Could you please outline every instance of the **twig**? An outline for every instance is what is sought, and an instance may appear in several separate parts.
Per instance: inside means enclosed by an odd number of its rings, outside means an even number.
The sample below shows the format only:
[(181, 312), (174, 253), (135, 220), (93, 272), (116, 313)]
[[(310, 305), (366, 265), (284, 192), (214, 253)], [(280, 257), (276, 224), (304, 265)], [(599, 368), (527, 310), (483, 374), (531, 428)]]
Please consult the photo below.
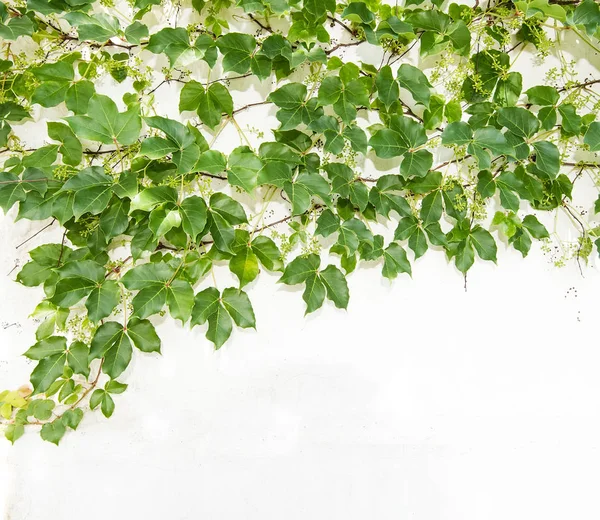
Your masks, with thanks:
[(56, 221), (56, 219), (53, 219), (50, 223), (45, 226), (34, 234), (15, 247), (15, 249), (18, 249), (24, 245), (37, 236), (45, 230), (52, 226)]

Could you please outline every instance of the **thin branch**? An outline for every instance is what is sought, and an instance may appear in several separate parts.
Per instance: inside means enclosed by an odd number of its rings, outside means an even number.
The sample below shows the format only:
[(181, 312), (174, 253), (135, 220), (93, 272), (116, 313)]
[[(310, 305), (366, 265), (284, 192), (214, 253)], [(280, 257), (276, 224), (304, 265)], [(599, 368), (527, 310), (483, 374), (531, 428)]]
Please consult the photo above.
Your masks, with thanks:
[(45, 226), (34, 234), (16, 246), (15, 249), (18, 249), (24, 245), (44, 231), (53, 225), (56, 221), (56, 219), (53, 219), (50, 223)]
[(262, 29), (269, 32), (269, 33), (274, 34), (274, 30), (268, 25), (265, 25), (257, 19), (251, 14), (248, 14), (249, 19), (251, 20), (256, 24)]

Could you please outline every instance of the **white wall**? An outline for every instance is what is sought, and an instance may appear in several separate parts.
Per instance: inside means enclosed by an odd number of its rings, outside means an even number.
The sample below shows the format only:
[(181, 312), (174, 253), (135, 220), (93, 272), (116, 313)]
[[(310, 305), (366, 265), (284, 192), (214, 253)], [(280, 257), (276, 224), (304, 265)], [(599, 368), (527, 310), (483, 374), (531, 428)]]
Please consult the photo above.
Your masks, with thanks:
[[(587, 269), (583, 279), (574, 267), (557, 271), (539, 254), (522, 261), (515, 253), (504, 253), (497, 267), (477, 263), (470, 275), (466, 294), (460, 278), (440, 255), (428, 255), (416, 266), (413, 280), (403, 278), (389, 285), (374, 268), (350, 275), (351, 302), (347, 313), (328, 307), (304, 320), (301, 293), (277, 285), (268, 277), (250, 289), (259, 322), (258, 331), (235, 331), (233, 341), (216, 353), (198, 328), (190, 332), (168, 322), (158, 328), (164, 340), (163, 356), (137, 355), (123, 378), (131, 388), (117, 399), (117, 411), (109, 421), (97, 413), (87, 414), (78, 431), (67, 435), (58, 449), (31, 432), (13, 446), (0, 442), (0, 508), (6, 520), (84, 518), (213, 519), (397, 518), (471, 520), (598, 518), (597, 490), (600, 483), (600, 390), (596, 300), (600, 283), (597, 269)], [(4, 387), (19, 384), (28, 376), (29, 364), (17, 356), (31, 345), (35, 325), (25, 317), (34, 304), (33, 291), (19, 286), (6, 277), (16, 255), (13, 247), (27, 223), (12, 224), (6, 218), (0, 225), (0, 235), (6, 238), (0, 264), (1, 378)]]
[[(249, 289), (259, 323), (257, 332), (236, 330), (231, 342), (215, 353), (200, 327), (190, 332), (165, 319), (157, 328), (163, 340), (163, 355), (137, 355), (121, 380), (130, 384), (127, 393), (116, 397), (117, 409), (110, 420), (89, 412), (76, 433), (69, 433), (58, 448), (30, 432), (13, 446), (0, 441), (0, 510), (3, 520), (87, 518), (251, 520), (326, 518), (350, 520), (374, 519), (463, 520), (597, 519), (600, 515), (600, 391), (597, 310), (600, 276), (596, 267), (586, 268), (582, 278), (575, 264), (556, 270), (535, 246), (527, 260), (500, 245), (499, 266), (478, 262), (469, 274), (467, 293), (459, 273), (446, 263), (442, 253), (429, 253), (415, 264), (413, 278), (402, 277), (392, 284), (381, 278), (379, 268), (360, 269), (349, 277), (351, 299), (347, 313), (327, 306), (305, 319), (301, 291), (275, 284), (276, 277), (265, 273)], [(15, 260), (25, 263), (27, 250), (48, 240), (50, 232), (15, 250), (17, 244), (41, 227), (40, 223), (12, 222), (13, 213), (0, 221), (0, 387), (17, 387), (26, 380), (32, 365), (19, 355), (33, 343), (35, 324), (27, 318), (41, 294), (13, 282)], [(243, 114), (243, 124), (254, 124), (261, 115)], [(165, 93), (159, 104), (173, 99)]]

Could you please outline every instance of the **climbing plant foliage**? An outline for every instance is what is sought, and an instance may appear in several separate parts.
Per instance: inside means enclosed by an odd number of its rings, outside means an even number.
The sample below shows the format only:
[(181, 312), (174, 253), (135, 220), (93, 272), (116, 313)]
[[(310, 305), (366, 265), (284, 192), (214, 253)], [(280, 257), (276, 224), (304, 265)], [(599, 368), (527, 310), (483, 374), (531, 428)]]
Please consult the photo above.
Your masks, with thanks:
[[(37, 221), (60, 239), (31, 248), (15, 279), (42, 298), (32, 314), (40, 321), (34, 344), (23, 354), (33, 362), (29, 385), (0, 392), (0, 413), (6, 437), (14, 443), (30, 425), (41, 425), (41, 438), (58, 444), (67, 431), (77, 428), (88, 406), (110, 416), (126, 387), (126, 372), (133, 356), (162, 350), (154, 319), (160, 314), (201, 329), (218, 350), (238, 328), (256, 328), (251, 289), (263, 272), (274, 273), (282, 284), (300, 287), (308, 314), (327, 304), (346, 309), (349, 302), (347, 275), (364, 263), (378, 264), (384, 277), (410, 276), (423, 254), (444, 254), (464, 277), (476, 260), (496, 262), (498, 243), (527, 255), (535, 239), (561, 263), (569, 257), (584, 263), (600, 243), (593, 213), (600, 210), (598, 183), (600, 8), (594, 0), (478, 0), (467, 5), (441, 0), (360, 1), (308, 0), (5, 0), (0, 6), (0, 206), (11, 218)], [(555, 238), (557, 217), (564, 217), (575, 240)], [(222, 136), (230, 130), (239, 134), (239, 145), (229, 149)], [(228, 269), (236, 283), (218, 283), (217, 269)], [(583, 61), (595, 71), (591, 77), (580, 74)], [(31, 131), (43, 134), (41, 141), (32, 146)], [(262, 126), (239, 123), (243, 117)]]

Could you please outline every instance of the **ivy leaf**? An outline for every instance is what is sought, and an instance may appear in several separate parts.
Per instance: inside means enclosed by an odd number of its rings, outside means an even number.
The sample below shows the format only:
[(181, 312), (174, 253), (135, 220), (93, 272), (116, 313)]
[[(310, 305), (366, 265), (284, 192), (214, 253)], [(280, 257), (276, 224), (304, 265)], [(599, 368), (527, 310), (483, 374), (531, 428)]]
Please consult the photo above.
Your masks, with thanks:
[(600, 122), (592, 122), (588, 128), (584, 137), (584, 143), (589, 146), (590, 151), (595, 152), (600, 150)]
[(118, 19), (114, 16), (103, 13), (96, 13), (93, 17), (80, 12), (70, 12), (65, 15), (65, 19), (73, 26), (77, 27), (79, 39), (84, 40), (90, 40), (100, 42), (104, 42), (117, 35), (120, 30), (120, 25)]
[(130, 363), (132, 356), (132, 348), (130, 340), (121, 328), (121, 332), (117, 337), (114, 342), (104, 353), (104, 363), (102, 367), (102, 371), (114, 379), (120, 376)]
[(247, 295), (244, 291), (231, 287), (225, 289), (222, 294), (222, 304), (238, 326), (244, 328), (256, 328), (254, 311)]
[(292, 182), (292, 169), (298, 165), (300, 161), (296, 153), (287, 146), (280, 143), (272, 142), (262, 143), (259, 149), (259, 154), (262, 164), (260, 171), (258, 173), (257, 184), (270, 184), (282, 188), (285, 182)]
[(418, 68), (408, 64), (404, 63), (399, 67), (397, 75), (400, 86), (408, 90), (412, 95), (415, 101), (422, 104), (428, 108), (431, 95), (430, 92), (431, 85), (423, 72)]
[(252, 151), (248, 146), (241, 146), (232, 151), (229, 157), (227, 173), (230, 184), (242, 187), (245, 191), (250, 192), (256, 187), (257, 183), (258, 174), (262, 167), (262, 162)]
[(318, 270), (320, 265), (320, 257), (314, 254), (308, 254), (310, 255), (297, 257), (287, 265), (279, 282), (289, 285), (293, 285), (303, 283), (310, 275)]
[(473, 138), (473, 131), (469, 124), (460, 121), (450, 123), (446, 126), (442, 134), (442, 144), (447, 145), (459, 145), (459, 146), (467, 144), (471, 142)]
[(254, 280), (259, 275), (258, 258), (250, 247), (246, 246), (241, 248), (233, 257), (230, 261), (229, 266), (231, 272), (235, 274), (239, 280), (241, 288)]
[(194, 292), (192, 287), (189, 282), (185, 280), (175, 279), (167, 287), (167, 304), (172, 317), (180, 320), (183, 324), (190, 318), (194, 300)]
[(205, 228), (207, 221), (207, 206), (205, 202), (201, 197), (195, 196), (190, 196), (183, 200), (179, 208), (180, 212), (183, 230), (195, 241)]
[(82, 170), (76, 175), (70, 178), (62, 187), (60, 191), (74, 191), (73, 210), (74, 215), (77, 219), (86, 213), (99, 214), (105, 209), (109, 202), (112, 195), (112, 178), (104, 174), (102, 167), (93, 166)]
[(194, 306), (192, 310), (191, 321), (192, 326), (197, 325), (201, 325), (205, 323), (210, 315), (212, 315), (215, 311), (220, 302), (220, 293), (215, 287), (210, 287), (196, 294), (194, 301)]
[(215, 311), (208, 317), (208, 330), (206, 336), (208, 339), (214, 343), (216, 349), (219, 349), (227, 340), (230, 336), (232, 331), (232, 319), (221, 303), (217, 303)]
[(415, 152), (409, 152), (405, 154), (400, 167), (400, 174), (406, 179), (410, 177), (423, 177), (427, 174), (433, 163), (433, 156), (431, 152), (427, 150), (419, 150)]
[(84, 261), (70, 262), (60, 269), (58, 273), (59, 279), (54, 294), (51, 298), (52, 302), (61, 307), (67, 308), (75, 304), (90, 293), (94, 287), (96, 287), (104, 281), (105, 275), (105, 269), (96, 262), (91, 260), (82, 260)]
[(536, 152), (536, 157), (535, 164), (538, 170), (546, 174), (549, 178), (554, 179), (556, 178), (560, 170), (560, 153), (556, 145), (547, 141), (539, 141), (532, 144)]
[(66, 118), (69, 125), (79, 137), (107, 144), (119, 143), (123, 145), (129, 145), (135, 142), (139, 136), (141, 129), (141, 121), (139, 105), (135, 104), (123, 113), (119, 113), (115, 103), (107, 96), (96, 94), (89, 100), (87, 115), (71, 116)]
[(98, 287), (94, 288), (87, 299), (85, 305), (87, 309), (89, 319), (95, 323), (109, 316), (120, 301), (120, 290), (117, 282), (112, 280), (107, 280)]
[(474, 262), (474, 252), (473, 247), (469, 239), (463, 239), (458, 245), (455, 258), (456, 267), (464, 274), (471, 268)]
[(527, 90), (525, 93), (528, 98), (530, 104), (541, 106), (555, 106), (558, 102), (560, 97), (558, 92), (555, 87), (545, 86), (536, 86)]
[(403, 155), (410, 150), (426, 143), (427, 139), (424, 127), (415, 121), (405, 116), (391, 116), (390, 121), (389, 128), (377, 130), (371, 138), (369, 144), (375, 151), (377, 156), (383, 158), (391, 158)]
[(486, 230), (476, 225), (470, 232), (470, 240), (478, 254), (483, 260), (490, 260), (496, 263), (497, 246), (491, 234)]
[(57, 122), (47, 122), (49, 138), (58, 141), (62, 144), (58, 151), (62, 154), (62, 159), (64, 163), (72, 166), (76, 166), (82, 161), (82, 146), (79, 140), (68, 126)]
[(391, 104), (399, 100), (399, 88), (398, 84), (394, 78), (391, 67), (386, 65), (380, 69), (377, 75), (376, 82), (378, 97), (387, 109)]
[(156, 33), (151, 35), (146, 48), (149, 52), (157, 54), (163, 53), (167, 55), (169, 59), (170, 66), (173, 67), (181, 56), (191, 50), (188, 32), (183, 28), (172, 28), (166, 27)]
[(66, 359), (66, 353), (62, 353), (53, 355), (41, 359), (38, 364), (33, 370), (30, 377), (30, 381), (33, 387), (33, 393), (36, 394), (45, 392), (63, 372)]
[(533, 215), (526, 215), (522, 222), (523, 227), (525, 227), (534, 238), (539, 239), (549, 238), (549, 233), (544, 225), (540, 223), (538, 219)]
[(33, 360), (40, 360), (45, 358), (51, 356), (63, 353), (67, 349), (66, 338), (59, 336), (50, 336), (39, 341), (24, 353), (24, 356)]
[(153, 325), (149, 320), (136, 318), (132, 318), (127, 325), (127, 333), (132, 342), (140, 351), (148, 353), (151, 352), (160, 352), (161, 342), (157, 334)]
[(17, 40), (19, 36), (32, 36), (36, 28), (35, 25), (29, 17), (25, 16), (11, 17), (7, 23), (0, 24), (0, 38), (7, 40)]
[(243, 74), (247, 72), (251, 64), (251, 57), (256, 47), (256, 39), (250, 35), (239, 33), (228, 33), (218, 39), (217, 46), (223, 55), (223, 67), (225, 72), (231, 71)]
[(423, 200), (420, 212), (420, 216), (423, 222), (426, 224), (439, 221), (443, 211), (442, 198), (442, 194), (440, 190), (436, 190), (427, 195)]
[(74, 341), (69, 347), (67, 354), (67, 363), (74, 373), (83, 375), (88, 378), (90, 371), (88, 360), (90, 351), (89, 347), (84, 343), (80, 341)]
[(411, 266), (404, 249), (393, 241), (384, 251), (384, 264), (382, 273), (385, 278), (392, 279), (396, 278), (399, 273), (405, 273), (412, 275)]
[(67, 91), (65, 97), (65, 102), (68, 109), (72, 111), (77, 115), (84, 115), (88, 112), (89, 102), (95, 92), (94, 86), (92, 82), (85, 80), (80, 80), (73, 83)]
[(5, 213), (17, 202), (26, 200), (27, 195), (19, 179), (15, 174), (8, 172), (0, 173), (0, 205)]
[(303, 299), (307, 305), (305, 315), (313, 312), (322, 306), (326, 295), (326, 290), (325, 286), (316, 272), (308, 276), (303, 294)]
[(342, 272), (336, 267), (330, 264), (327, 268), (320, 272), (320, 278), (327, 291), (327, 297), (334, 302), (336, 307), (346, 309), (349, 301), (349, 293), (346, 279)]
[(44, 424), (41, 429), (40, 434), (41, 438), (46, 441), (50, 442), (58, 446), (60, 441), (66, 432), (66, 427), (61, 418), (58, 418), (53, 421), (49, 423)]
[(530, 112), (524, 108), (516, 107), (503, 107), (498, 112), (498, 123), (507, 128), (516, 135), (528, 139), (534, 135), (538, 130), (540, 125), (539, 120)]
[(251, 246), (252, 250), (263, 266), (270, 271), (281, 271), (283, 268), (283, 262), (281, 257), (281, 253), (279, 249), (272, 239), (262, 235), (257, 237), (252, 241)]

